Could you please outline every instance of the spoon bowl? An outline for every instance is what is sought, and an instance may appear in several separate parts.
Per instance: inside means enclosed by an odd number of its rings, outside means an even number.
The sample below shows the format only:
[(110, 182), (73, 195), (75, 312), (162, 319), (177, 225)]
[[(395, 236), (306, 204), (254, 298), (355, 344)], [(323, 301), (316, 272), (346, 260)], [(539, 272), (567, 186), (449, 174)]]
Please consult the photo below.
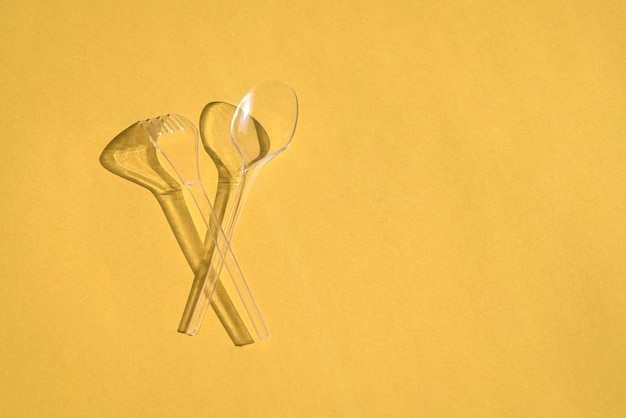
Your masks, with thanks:
[[(264, 165), (287, 148), (291, 141), (295, 132), (298, 115), (298, 102), (296, 93), (289, 85), (281, 81), (270, 80), (260, 83), (251, 89), (240, 102), (233, 117), (231, 125), (231, 138), (242, 158), (244, 166), (248, 169), (256, 165)], [(269, 137), (269, 149), (263, 153), (259, 146), (264, 143), (260, 139), (264, 133)], [(263, 133), (260, 132), (259, 126), (262, 127)]]

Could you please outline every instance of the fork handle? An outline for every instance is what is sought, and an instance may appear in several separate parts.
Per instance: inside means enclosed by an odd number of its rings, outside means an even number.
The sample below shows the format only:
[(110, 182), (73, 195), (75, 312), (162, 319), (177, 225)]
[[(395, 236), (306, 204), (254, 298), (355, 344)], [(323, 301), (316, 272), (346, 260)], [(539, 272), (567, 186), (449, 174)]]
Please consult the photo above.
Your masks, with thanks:
[[(154, 194), (164, 213), (180, 247), (194, 273), (197, 273), (202, 263), (202, 257), (204, 250), (204, 246), (197, 232), (181, 191), (164, 194)], [(215, 287), (213, 295), (210, 299), (212, 307), (229, 336), (235, 345), (240, 346), (250, 344), (254, 341), (237, 311), (222, 283), (218, 281)]]

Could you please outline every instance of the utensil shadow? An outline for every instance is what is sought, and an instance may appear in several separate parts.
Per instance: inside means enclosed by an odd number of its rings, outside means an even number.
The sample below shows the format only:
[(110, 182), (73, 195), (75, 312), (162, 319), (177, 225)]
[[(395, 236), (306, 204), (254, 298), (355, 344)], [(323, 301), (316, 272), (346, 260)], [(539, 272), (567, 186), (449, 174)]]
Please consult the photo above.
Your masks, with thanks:
[[(159, 161), (156, 149), (150, 141), (140, 122), (136, 122), (116, 136), (105, 148), (99, 158), (100, 164), (109, 171), (149, 190), (157, 200), (191, 269), (195, 274), (202, 266), (205, 247), (193, 221), (192, 216), (186, 204), (181, 185), (163, 168)], [(222, 283), (218, 281), (210, 304), (235, 345), (239, 346), (253, 343), (253, 340)], [(220, 196), (224, 193), (217, 191)]]

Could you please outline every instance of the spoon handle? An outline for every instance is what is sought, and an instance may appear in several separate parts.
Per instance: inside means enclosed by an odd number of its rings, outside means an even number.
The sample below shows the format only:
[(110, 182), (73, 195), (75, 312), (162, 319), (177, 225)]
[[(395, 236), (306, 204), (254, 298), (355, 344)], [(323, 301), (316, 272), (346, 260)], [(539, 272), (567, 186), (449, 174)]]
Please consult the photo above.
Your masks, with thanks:
[(234, 255), (228, 239), (222, 228), (221, 223), (214, 211), (201, 183), (186, 185), (207, 227), (207, 234), (211, 239), (206, 242), (203, 260), (195, 276), (191, 291), (179, 327), (179, 332), (185, 333), (189, 335), (196, 335), (199, 331), (210, 302), (212, 294), (218, 281), (221, 268), (225, 266), (259, 338), (267, 338), (267, 329), (245, 278)]

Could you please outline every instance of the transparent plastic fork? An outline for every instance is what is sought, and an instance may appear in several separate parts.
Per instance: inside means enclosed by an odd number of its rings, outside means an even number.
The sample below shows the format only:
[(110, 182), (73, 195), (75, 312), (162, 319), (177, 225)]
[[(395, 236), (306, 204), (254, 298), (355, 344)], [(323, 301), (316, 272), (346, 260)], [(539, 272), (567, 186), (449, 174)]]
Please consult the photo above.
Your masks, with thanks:
[[(201, 135), (204, 147), (218, 168), (219, 178), (218, 191), (215, 201), (216, 212), (223, 218), (222, 225), (229, 241), (232, 237), (236, 223), (254, 184), (262, 168), (289, 145), (295, 132), (298, 114), (298, 102), (296, 93), (289, 85), (281, 81), (270, 80), (261, 83), (251, 89), (241, 101), (236, 109), (230, 105), (217, 102), (208, 104), (203, 111), (200, 119)], [(201, 313), (193, 318), (195, 322), (180, 325), (192, 329), (200, 325), (210, 301), (205, 294), (190, 295), (187, 307)], [(227, 114), (230, 106), (234, 116), (226, 127), (230, 134), (230, 141), (223, 135), (214, 135), (212, 131), (218, 129), (221, 133), (224, 124), (223, 115)], [(264, 323), (253, 322), (253, 326), (260, 339), (266, 339), (269, 335)], [(219, 268), (210, 274), (220, 275)]]
[[(205, 244), (205, 249), (200, 266), (197, 271), (192, 285), (191, 294), (202, 293), (210, 300), (220, 275), (209, 273), (220, 269), (224, 264), (233, 283), (252, 322), (263, 321), (242, 271), (238, 263), (227, 238), (208, 198), (201, 179), (198, 163), (198, 132), (194, 124), (182, 116), (171, 114), (146, 120), (141, 122), (152, 143), (168, 164), (192, 198), (200, 213), (207, 230), (207, 234), (211, 239), (210, 245)], [(189, 335), (196, 335), (200, 328), (183, 331)], [(197, 310), (186, 310), (192, 319), (198, 314)]]

